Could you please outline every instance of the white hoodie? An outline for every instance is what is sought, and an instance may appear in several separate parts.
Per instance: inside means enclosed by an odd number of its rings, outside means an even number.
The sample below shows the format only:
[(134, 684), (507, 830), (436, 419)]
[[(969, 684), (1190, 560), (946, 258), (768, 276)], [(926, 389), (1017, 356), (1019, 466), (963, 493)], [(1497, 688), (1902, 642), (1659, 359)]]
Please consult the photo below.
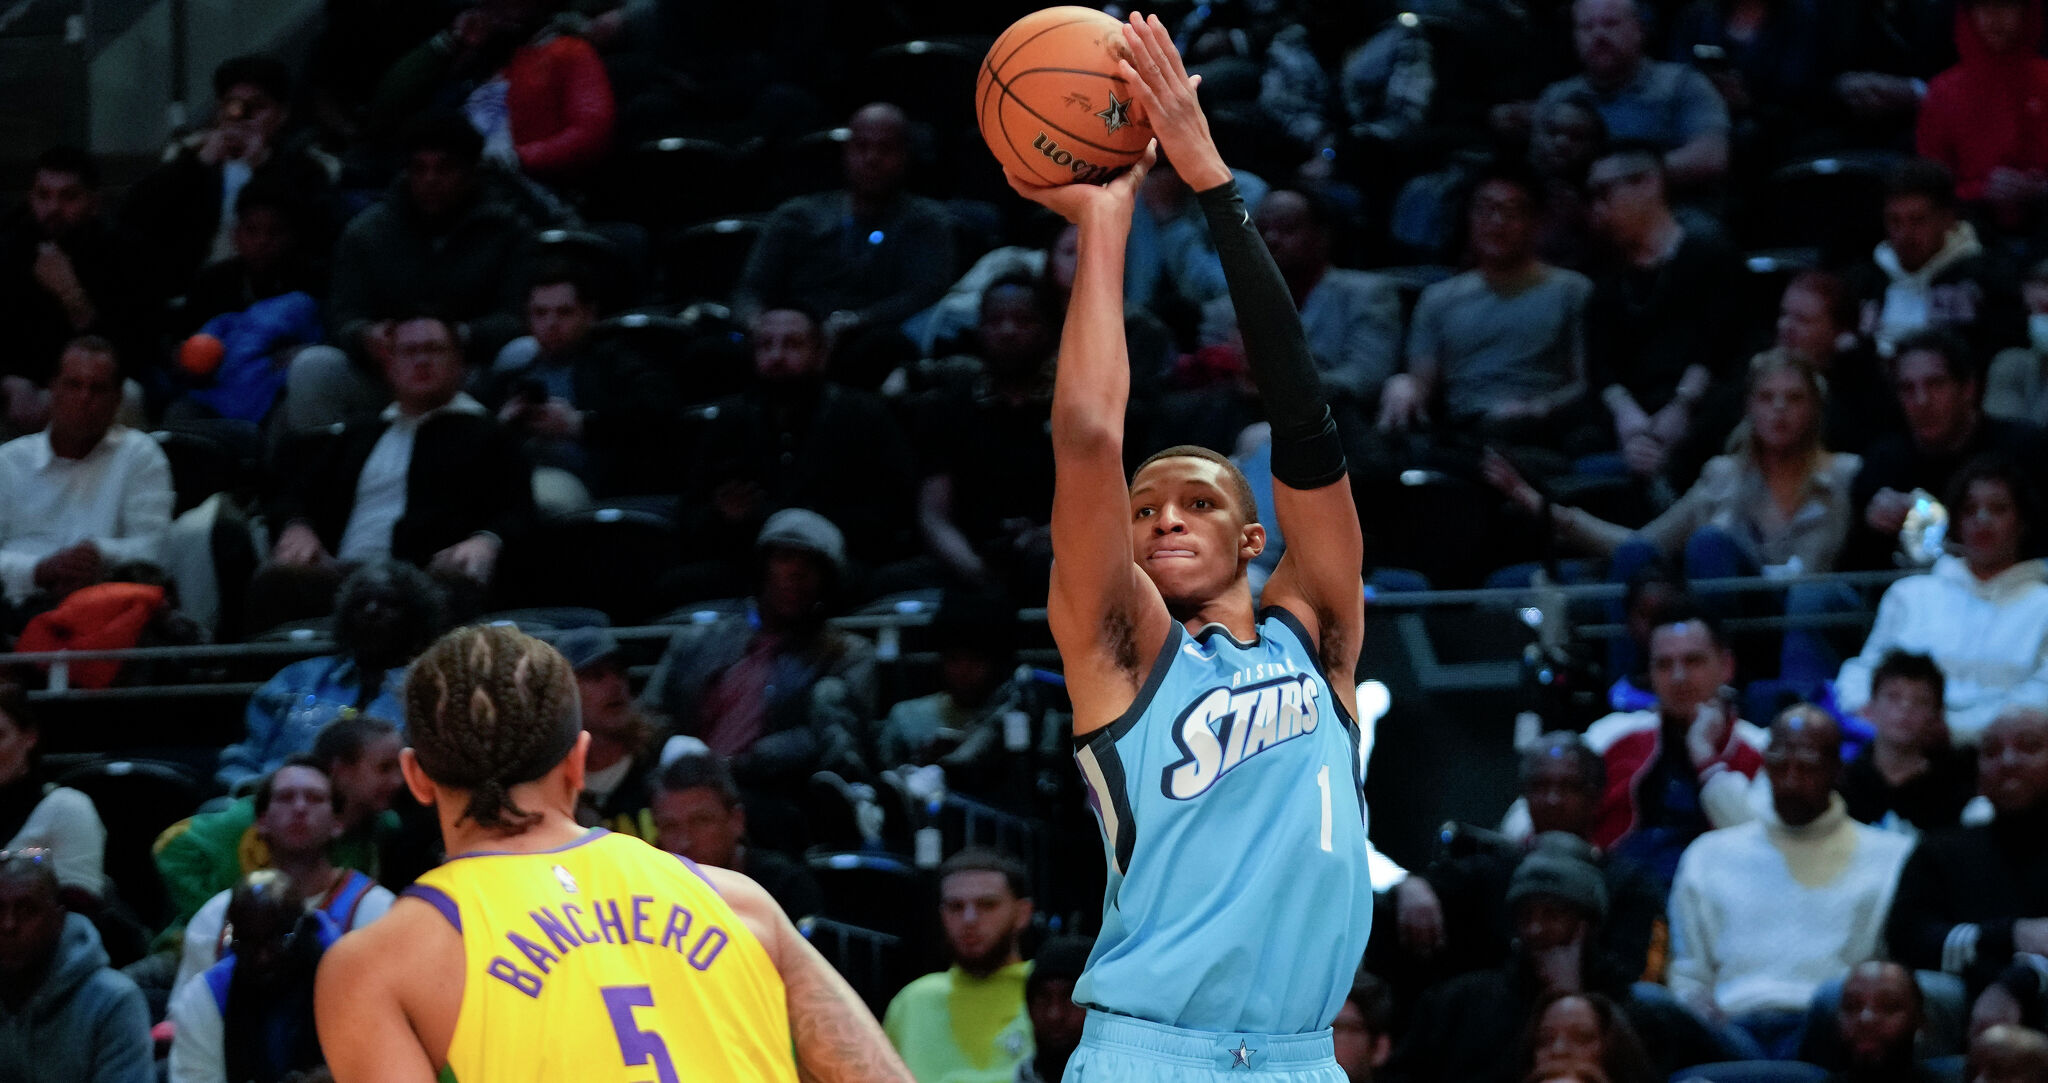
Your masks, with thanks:
[(1933, 280), (1954, 263), (1982, 253), (1982, 246), (1971, 224), (1963, 221), (1949, 231), (1940, 250), (1916, 271), (1905, 271), (1889, 243), (1879, 243), (1872, 258), (1889, 280), (1872, 328), (1867, 325), (1882, 357), (1891, 357), (1898, 341), (1937, 322), (1933, 299)]
[(2048, 581), (2048, 567), (2038, 560), (2025, 561), (1988, 580), (1979, 580), (1960, 557), (1944, 556), (1927, 573), (1896, 581), (1883, 595), (1873, 627), (1860, 655), (1846, 662), (1836, 680), (1836, 696), (1843, 709), (1858, 713), (1869, 703), (1871, 675), (1887, 651), (1894, 648), (1931, 655), (1946, 677), (1947, 722), (1956, 742), (1974, 745), (1983, 729), (2007, 706), (2025, 705), (2048, 708)]

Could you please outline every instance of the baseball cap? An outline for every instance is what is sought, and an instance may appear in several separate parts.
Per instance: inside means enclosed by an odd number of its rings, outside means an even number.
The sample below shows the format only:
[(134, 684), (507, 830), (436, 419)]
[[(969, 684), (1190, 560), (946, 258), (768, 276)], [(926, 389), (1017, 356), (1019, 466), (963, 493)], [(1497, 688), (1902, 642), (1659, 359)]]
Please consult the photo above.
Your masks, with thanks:
[(817, 512), (800, 508), (785, 508), (769, 516), (757, 538), (756, 549), (775, 547), (795, 549), (812, 553), (825, 558), (837, 571), (844, 572), (846, 561), (843, 534), (831, 521)]

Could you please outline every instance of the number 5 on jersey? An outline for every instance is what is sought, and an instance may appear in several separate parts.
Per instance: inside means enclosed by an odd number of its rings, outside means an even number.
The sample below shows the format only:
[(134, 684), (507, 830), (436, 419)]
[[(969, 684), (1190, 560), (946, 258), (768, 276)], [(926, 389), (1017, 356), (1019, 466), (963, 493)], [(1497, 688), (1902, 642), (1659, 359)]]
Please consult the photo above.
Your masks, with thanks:
[[(618, 1041), (625, 1067), (636, 1067), (653, 1062), (658, 1083), (680, 1083), (664, 1041), (657, 1033), (639, 1028), (633, 1012), (637, 1008), (653, 1008), (654, 1001), (650, 988), (644, 985), (602, 987), (601, 992)], [(1328, 804), (1326, 787), (1325, 794), (1325, 849), (1328, 849)]]

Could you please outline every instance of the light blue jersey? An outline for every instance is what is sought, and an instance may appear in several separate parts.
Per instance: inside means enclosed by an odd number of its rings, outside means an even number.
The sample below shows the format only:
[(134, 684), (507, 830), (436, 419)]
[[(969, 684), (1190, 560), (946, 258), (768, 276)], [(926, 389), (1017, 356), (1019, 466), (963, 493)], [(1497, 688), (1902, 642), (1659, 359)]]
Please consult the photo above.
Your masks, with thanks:
[(1116, 722), (1083, 738), (1076, 757), (1103, 829), (1110, 866), (1101, 933), (1073, 998), (1082, 1006), (1190, 1030), (1294, 1035), (1326, 1029), (1342, 1005), (1366, 946), (1371, 908), (1356, 725), (1332, 693), (1304, 627), (1287, 611), (1271, 606), (1258, 614), (1258, 642), (1242, 645), (1218, 624), (1193, 637), (1177, 622), (1131, 708)]

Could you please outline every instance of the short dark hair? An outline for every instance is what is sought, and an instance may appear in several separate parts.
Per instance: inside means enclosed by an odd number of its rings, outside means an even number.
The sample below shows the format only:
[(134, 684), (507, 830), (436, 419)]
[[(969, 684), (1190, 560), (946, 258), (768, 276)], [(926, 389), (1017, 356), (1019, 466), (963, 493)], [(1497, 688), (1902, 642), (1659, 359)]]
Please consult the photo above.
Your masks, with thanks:
[[(824, 340), (824, 328), (825, 322), (823, 314), (812, 305), (786, 298), (780, 298), (764, 305), (754, 319), (756, 323), (760, 317), (770, 312), (783, 311), (793, 312), (803, 317), (810, 326), (812, 335), (822, 344)], [(752, 337), (752, 323), (748, 327), (748, 336)]]
[(254, 792), (254, 811), (259, 818), (267, 812), (271, 802), (275, 780), (281, 771), (288, 768), (302, 768), (316, 772), (329, 782), (330, 790), (330, 800), (338, 812), (341, 805), (341, 795), (333, 788), (331, 775), (324, 761), (311, 754), (298, 754), (290, 757), (262, 776)]
[(1894, 648), (1887, 651), (1872, 672), (1870, 680), (1870, 691), (1873, 698), (1884, 684), (1891, 681), (1908, 681), (1920, 683), (1930, 688), (1938, 705), (1945, 700), (1946, 677), (1938, 664), (1927, 654)]
[(1490, 183), (1506, 184), (1519, 190), (1529, 201), (1532, 210), (1540, 212), (1547, 203), (1548, 193), (1547, 187), (1525, 159), (1497, 155), (1475, 176), (1465, 201), (1465, 210), (1468, 216), (1480, 189)]
[(1887, 373), (1895, 377), (1899, 361), (1911, 352), (1928, 352), (1940, 357), (1949, 376), (1959, 382), (1981, 381), (1981, 375), (1977, 367), (1976, 359), (1967, 341), (1952, 331), (1938, 327), (1928, 327), (1904, 336), (1896, 343)]
[(1551, 760), (1571, 759), (1576, 767), (1582, 786), (1595, 794), (1604, 790), (1606, 773), (1604, 759), (1575, 732), (1559, 730), (1543, 734), (1522, 753), (1518, 774), (1521, 786), (1526, 789), (1538, 765)]
[(282, 104), (291, 101), (293, 87), (292, 74), (289, 66), (277, 58), (258, 54), (248, 54), (227, 59), (216, 68), (213, 77), (213, 87), (216, 98), (224, 97), (234, 86), (251, 85)]
[(599, 306), (599, 296), (595, 275), (583, 267), (570, 260), (558, 259), (542, 263), (528, 276), (526, 293), (529, 298), (535, 290), (549, 286), (566, 284), (574, 290), (579, 303), (594, 308)]
[(1039, 948), (1032, 961), (1031, 971), (1026, 979), (1024, 993), (1027, 1000), (1041, 992), (1046, 984), (1054, 980), (1077, 981), (1083, 972), (1094, 945), (1093, 938), (1074, 935), (1061, 935), (1047, 939)]
[(1061, 299), (1047, 278), (1016, 271), (999, 277), (982, 290), (977, 307), (977, 319), (984, 313), (990, 297), (998, 290), (1009, 288), (1023, 289), (1029, 293), (1034, 308), (1045, 322), (1049, 331), (1058, 332), (1061, 315)]
[(1260, 522), (1259, 506), (1248, 479), (1235, 462), (1221, 453), (1199, 445), (1184, 444), (1169, 447), (1154, 453), (1143, 460), (1132, 474), (1133, 483), (1139, 473), (1154, 463), (1169, 458), (1186, 457), (1199, 459), (1221, 465), (1225, 470), (1231, 497), (1240, 502), (1246, 524)]
[(284, 215), (295, 229), (299, 227), (307, 211), (305, 200), (288, 183), (273, 175), (258, 174), (242, 187), (235, 200), (234, 209), (238, 218), (253, 210), (265, 208), (273, 209)]
[(101, 186), (102, 178), (97, 159), (85, 150), (71, 145), (59, 145), (48, 148), (38, 155), (34, 167), (36, 172), (66, 173), (76, 176), (84, 187), (90, 190), (97, 190)]
[(353, 714), (338, 718), (324, 726), (315, 736), (309, 756), (322, 770), (330, 775), (337, 764), (353, 765), (361, 761), (368, 746), (374, 741), (399, 734), (400, 730), (396, 722), (370, 715)]
[(1944, 497), (1946, 508), (1953, 521), (1963, 516), (1971, 486), (1977, 482), (1988, 481), (2000, 483), (2006, 487), (2014, 504), (2021, 530), (2021, 554), (2023, 558), (2033, 553), (2039, 512), (2037, 491), (2031, 476), (2018, 463), (1999, 453), (1988, 452), (1969, 459), (1951, 478)]
[(1021, 861), (1012, 855), (986, 847), (967, 847), (950, 857), (938, 868), (937, 881), (941, 886), (947, 878), (960, 873), (983, 871), (1001, 873), (1008, 888), (1017, 899), (1031, 899), (1033, 894), (1029, 872)]
[(442, 307), (426, 303), (415, 302), (392, 312), (389, 317), (392, 328), (415, 322), (432, 322), (440, 325), (460, 353), (467, 348), (467, 330), (464, 324), (450, 316)]
[(1900, 163), (1886, 178), (1883, 197), (1886, 202), (1900, 198), (1917, 196), (1926, 198), (1938, 208), (1953, 211), (1959, 207), (1954, 174), (1940, 162), (1924, 158), (1912, 158)]
[(1653, 634), (1658, 629), (1696, 622), (1705, 629), (1716, 648), (1722, 650), (1730, 649), (1727, 637), (1718, 619), (1710, 613), (1695, 598), (1687, 597), (1676, 601), (1659, 615), (1651, 630)]
[(1264, 200), (1283, 193), (1292, 194), (1303, 201), (1310, 223), (1331, 240), (1335, 241), (1335, 234), (1342, 224), (1340, 215), (1335, 205), (1325, 194), (1311, 186), (1287, 187), (1289, 186), (1271, 188), (1261, 200), (1262, 207)]
[(462, 113), (445, 109), (427, 112), (415, 118), (404, 128), (399, 141), (400, 149), (407, 157), (422, 152), (438, 152), (445, 153), (469, 165), (476, 165), (481, 159), (484, 147), (483, 137)]
[[(120, 351), (113, 341), (103, 335), (95, 333), (88, 333), (75, 336), (65, 342), (59, 353), (59, 359), (64, 354), (75, 350), (105, 356), (113, 360), (118, 370), (121, 359)], [(52, 379), (57, 375), (53, 371)]]
[(666, 765), (659, 774), (656, 785), (659, 791), (674, 793), (700, 788), (711, 789), (729, 809), (741, 804), (741, 794), (729, 767), (723, 758), (711, 753), (688, 753), (677, 757)]

